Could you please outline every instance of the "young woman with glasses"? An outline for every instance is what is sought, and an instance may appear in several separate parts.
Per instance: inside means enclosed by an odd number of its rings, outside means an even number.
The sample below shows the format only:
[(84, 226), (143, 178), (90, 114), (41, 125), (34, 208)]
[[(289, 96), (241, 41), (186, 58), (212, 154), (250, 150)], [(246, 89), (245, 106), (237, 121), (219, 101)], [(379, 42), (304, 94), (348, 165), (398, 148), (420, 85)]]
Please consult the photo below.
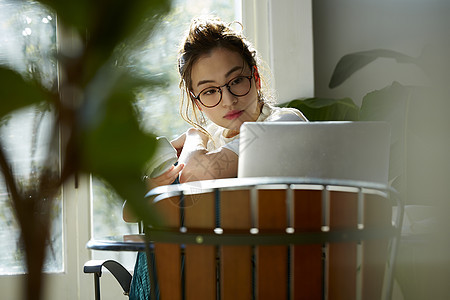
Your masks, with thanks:
[[(183, 118), (192, 125), (190, 129), (171, 142), (179, 156), (178, 164), (159, 177), (147, 179), (149, 188), (173, 183), (178, 177), (180, 182), (233, 177), (237, 177), (240, 126), (245, 122), (265, 121), (307, 121), (301, 112), (291, 108), (280, 108), (272, 105), (270, 94), (264, 87), (258, 68), (258, 61), (256, 52), (245, 38), (228, 25), (217, 19), (195, 19), (192, 23), (187, 36), (179, 52), (178, 67), (181, 78), (180, 87), (182, 91), (181, 107), (180, 111)], [(148, 299), (150, 292), (146, 255), (142, 252), (138, 255), (130, 291), (130, 299)], [(124, 208), (124, 220), (129, 219)]]
[(265, 89), (258, 68), (259, 62), (256, 52), (248, 41), (239, 33), (232, 29), (230, 24), (225, 23), (217, 19), (194, 19), (179, 53), (178, 67), (181, 77), (180, 88), (182, 89), (181, 112), (182, 117), (194, 127), (171, 142), (178, 152), (179, 156), (179, 163), (161, 176), (151, 179), (150, 187), (170, 184), (179, 176), (180, 182), (231, 177), (236, 177), (237, 173), (239, 150), (239, 138), (240, 126), (245, 122), (262, 121), (307, 121), (301, 112), (291, 108), (281, 108), (273, 106), (267, 89)]
[(179, 52), (178, 69), (181, 76), (180, 88), (182, 89), (181, 112), (182, 117), (194, 127), (171, 142), (179, 154), (179, 163), (161, 176), (151, 179), (150, 187), (170, 184), (179, 176), (180, 182), (231, 177), (236, 177), (239, 153), (239, 129), (244, 122), (289, 121), (307, 121), (301, 112), (290, 108), (281, 108), (270, 105), (273, 101), (264, 87), (258, 68), (259, 62), (256, 52), (248, 41), (239, 33), (233, 30), (230, 25), (216, 19), (194, 19), (185, 40)]

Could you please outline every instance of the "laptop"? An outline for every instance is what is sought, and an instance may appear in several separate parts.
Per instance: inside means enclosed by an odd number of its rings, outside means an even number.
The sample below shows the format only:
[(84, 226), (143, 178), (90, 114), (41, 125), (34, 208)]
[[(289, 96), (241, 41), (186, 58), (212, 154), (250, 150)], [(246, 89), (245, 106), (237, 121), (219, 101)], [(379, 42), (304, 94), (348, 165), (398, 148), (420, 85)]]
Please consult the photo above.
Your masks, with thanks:
[(390, 129), (389, 124), (382, 122), (248, 122), (241, 125), (240, 140), (240, 150), (238, 168), (238, 177), (305, 177), (325, 179), (331, 179), (365, 181), (386, 184), (388, 183), (390, 140)]

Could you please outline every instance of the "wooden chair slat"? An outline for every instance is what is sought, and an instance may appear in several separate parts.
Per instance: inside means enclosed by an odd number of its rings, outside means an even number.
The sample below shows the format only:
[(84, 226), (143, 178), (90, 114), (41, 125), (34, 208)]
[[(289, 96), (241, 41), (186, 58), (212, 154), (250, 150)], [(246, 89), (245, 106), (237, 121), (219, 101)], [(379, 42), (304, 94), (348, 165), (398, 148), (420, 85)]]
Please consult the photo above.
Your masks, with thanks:
[[(203, 245), (186, 245), (185, 250), (185, 263), (184, 267), (185, 281), (185, 295), (187, 300), (202, 299), (214, 299), (216, 296), (216, 247)], [(201, 232), (212, 232), (215, 227), (215, 201), (213, 192), (204, 194), (190, 195), (185, 196), (184, 209), (184, 224), (188, 232), (198, 232), (201, 237)]]
[[(288, 258), (288, 246), (258, 246), (256, 249), (256, 261), (257, 265), (256, 272), (256, 292), (258, 299), (283, 299), (287, 298), (288, 276), (287, 268)], [(258, 194), (258, 214), (257, 223), (260, 232), (271, 231), (275, 230), (284, 231), (287, 226), (286, 190), (260, 190)]]
[[(292, 257), (292, 279), (291, 289), (293, 293), (292, 299), (322, 299), (323, 277), (322, 246), (321, 243), (316, 245), (307, 245), (293, 246)], [(318, 190), (296, 190), (294, 193), (294, 215), (293, 226), (296, 232), (309, 231), (320, 231), (321, 225), (322, 204), (321, 199), (322, 192)]]
[(203, 194), (185, 195), (184, 198), (184, 225), (187, 229), (189, 231), (193, 232), (197, 230), (203, 231), (201, 230), (212, 231), (215, 227), (215, 201), (213, 193), (207, 193)]
[(221, 259), (220, 264), (221, 270), (221, 274), (220, 278), (221, 282), (221, 299), (225, 300), (250, 299), (252, 298), (252, 248), (249, 246), (221, 246)]
[(221, 227), (225, 230), (246, 230), (251, 228), (251, 218), (250, 195), (250, 191), (246, 190), (241, 190), (237, 191), (227, 191), (221, 193), (221, 204), (220, 208), (221, 220)]
[(185, 254), (185, 295), (187, 300), (206, 299), (216, 299), (216, 249), (214, 246), (194, 245), (186, 245)]
[[(356, 298), (357, 256), (357, 242), (348, 242), (346, 243), (330, 243), (328, 250), (328, 293), (329, 299), (346, 299), (350, 300)], [(356, 229), (358, 221), (357, 212), (358, 197), (357, 193), (345, 192), (335, 192), (330, 192), (330, 230), (347, 229), (351, 228)]]
[[(222, 246), (220, 254), (220, 267), (221, 299), (228, 300), (251, 299), (252, 295), (252, 250), (251, 246)], [(220, 212), (221, 218), (220, 223), (224, 232), (231, 231), (240, 231), (249, 232), (251, 225), (250, 191), (246, 190), (239, 191), (229, 191), (221, 193), (221, 201)]]
[(182, 299), (181, 270), (181, 262), (180, 249), (179, 245), (159, 243), (155, 245), (155, 252), (157, 273), (157, 277), (160, 291), (161, 299)]
[(294, 246), (293, 249), (292, 265), (293, 271), (291, 288), (293, 297), (291, 299), (302, 299), (306, 300), (315, 299), (322, 299), (323, 276), (322, 251), (322, 245), (305, 245), (303, 246)]
[(258, 194), (259, 201), (258, 204), (258, 227), (260, 232), (264, 232), (268, 230), (279, 230), (283, 231), (287, 226), (287, 218), (286, 195), (286, 190), (260, 190)]
[(287, 268), (287, 246), (259, 246), (257, 249), (256, 261), (257, 269), (256, 293), (257, 299), (287, 299), (287, 286), (288, 279)]
[[(182, 295), (181, 294), (182, 289), (181, 286), (181, 269), (180, 246), (176, 244), (155, 243), (155, 253), (158, 282), (161, 296), (162, 299), (181, 299)], [(172, 197), (156, 203), (156, 208), (165, 226), (176, 229), (180, 226), (180, 220), (179, 197)]]

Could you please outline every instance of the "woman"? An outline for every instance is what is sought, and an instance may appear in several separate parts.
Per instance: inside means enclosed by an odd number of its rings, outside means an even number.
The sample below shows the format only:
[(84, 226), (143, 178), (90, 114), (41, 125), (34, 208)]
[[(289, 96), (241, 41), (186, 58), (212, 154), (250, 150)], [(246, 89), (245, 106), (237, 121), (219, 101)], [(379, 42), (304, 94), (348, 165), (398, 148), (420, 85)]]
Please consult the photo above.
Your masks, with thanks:
[[(280, 108), (272, 106), (267, 90), (263, 90), (263, 82), (259, 73), (256, 51), (244, 37), (230, 28), (230, 26), (217, 19), (195, 19), (179, 52), (178, 67), (181, 78), (180, 87), (182, 91), (181, 116), (194, 127), (170, 142), (179, 154), (178, 165), (171, 167), (167, 172), (156, 178), (147, 179), (149, 188), (173, 183), (178, 178), (180, 182), (231, 177), (237, 177), (240, 126), (245, 122), (265, 121), (307, 121), (301, 112), (291, 108)], [(146, 259), (145, 253), (139, 253), (129, 299), (148, 299), (150, 291)], [(124, 219), (132, 220), (124, 214)]]
[[(245, 122), (262, 121), (307, 121), (301, 112), (291, 108), (280, 108), (270, 105), (270, 99), (267, 95), (267, 89), (263, 92), (262, 80), (258, 68), (258, 61), (256, 52), (248, 41), (240, 34), (232, 30), (230, 26), (217, 19), (195, 19), (192, 24), (182, 47), (179, 52), (178, 67), (181, 78), (180, 88), (183, 92), (181, 104), (181, 116), (194, 127), (171, 142), (179, 154), (179, 163), (157, 178), (150, 179), (149, 186), (153, 187), (170, 184), (178, 177), (181, 182), (210, 179), (237, 177), (240, 126)], [(206, 119), (211, 122), (206, 128)]]

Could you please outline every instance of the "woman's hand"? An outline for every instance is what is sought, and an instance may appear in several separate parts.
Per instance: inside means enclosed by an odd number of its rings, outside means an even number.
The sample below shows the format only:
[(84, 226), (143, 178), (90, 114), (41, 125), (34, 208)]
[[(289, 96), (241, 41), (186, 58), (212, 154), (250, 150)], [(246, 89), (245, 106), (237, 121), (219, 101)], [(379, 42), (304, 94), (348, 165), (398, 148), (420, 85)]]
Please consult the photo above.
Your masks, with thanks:
[(176, 179), (181, 171), (184, 167), (184, 164), (179, 164), (176, 166), (172, 165), (169, 169), (169, 170), (159, 176), (154, 178), (150, 178), (150, 177), (145, 180), (148, 191), (156, 187), (164, 185), (169, 185), (173, 183)]
[(208, 136), (197, 129), (191, 128), (186, 133), (186, 137), (182, 153), (179, 157), (179, 162), (186, 164), (183, 170), (180, 174), (180, 182), (182, 183), (190, 181), (236, 177), (237, 173), (238, 157), (233, 151), (222, 147), (214, 151), (208, 152), (207, 150)]
[(177, 153), (178, 158), (179, 157), (183, 149), (186, 138), (186, 133), (184, 133), (179, 136), (171, 141), (172, 146), (176, 149)]
[[(193, 141), (192, 140), (193, 138), (196, 139), (197, 144), (200, 140), (200, 144), (205, 148), (208, 140), (208, 136), (203, 133), (199, 130), (195, 128), (189, 128), (186, 132), (174, 139), (170, 142), (177, 152), (177, 155), (179, 158), (185, 146), (186, 142), (186, 137), (189, 136), (189, 141)], [(188, 143), (191, 144), (190, 142)]]

